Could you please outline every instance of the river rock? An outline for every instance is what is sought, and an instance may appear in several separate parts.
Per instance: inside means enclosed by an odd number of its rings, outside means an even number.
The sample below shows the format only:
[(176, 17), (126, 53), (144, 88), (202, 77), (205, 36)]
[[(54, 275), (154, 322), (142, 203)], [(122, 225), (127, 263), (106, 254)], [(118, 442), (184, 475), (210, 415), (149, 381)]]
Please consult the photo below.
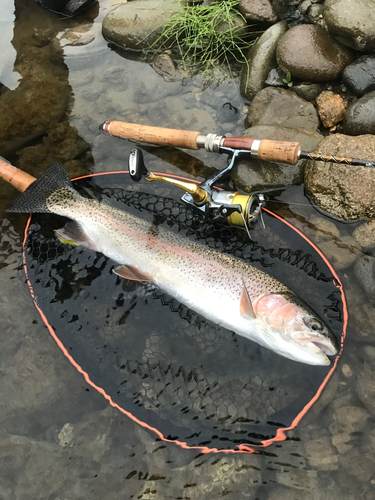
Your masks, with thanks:
[(245, 128), (257, 125), (278, 125), (284, 127), (303, 128), (316, 130), (319, 124), (319, 120), (317, 112), (313, 105), (299, 97), (293, 91), (280, 88), (268, 87), (258, 93), (255, 97), (250, 107), (245, 120)]
[(242, 14), (246, 20), (251, 20), (268, 22), (273, 23), (277, 21), (278, 17), (270, 1), (268, 0), (241, 0), (239, 4), (239, 9)]
[(323, 85), (318, 83), (307, 83), (303, 82), (293, 86), (293, 91), (300, 97), (310, 102), (315, 100), (317, 96), (321, 93), (323, 89)]
[(347, 46), (360, 51), (370, 52), (375, 51), (375, 8), (373, 0), (343, 0), (326, 0), (324, 4), (324, 18), (330, 32), (341, 43)]
[[(237, 164), (232, 174), (232, 178), (236, 186), (247, 192), (254, 190), (272, 189), (278, 187), (288, 186), (301, 183), (303, 176), (304, 160), (300, 160), (296, 165), (289, 165), (278, 162), (271, 162), (255, 160), (240, 159)], [(315, 131), (302, 128), (292, 128), (277, 126), (258, 125), (250, 128), (245, 131), (243, 136), (248, 137), (255, 137), (258, 139), (271, 139), (285, 141), (299, 141), (303, 149), (315, 148), (318, 143), (322, 140), (322, 136)]]
[(338, 239), (332, 240), (326, 239), (319, 242), (319, 247), (329, 260), (332, 265), (337, 271), (349, 268), (354, 263), (361, 253), (360, 249), (356, 241), (352, 236), (345, 235)]
[(346, 110), (345, 106), (344, 101), (340, 95), (335, 94), (331, 91), (324, 91), (317, 97), (316, 102), (318, 110), (319, 116), (322, 122), (324, 127), (328, 128), (332, 127), (342, 120)]
[(183, 7), (181, 3), (177, 0), (154, 0), (152, 3), (147, 0), (136, 0), (120, 5), (108, 14), (104, 19), (102, 25), (102, 34), (105, 39), (121, 47), (136, 50), (140, 50), (148, 48), (159, 38), (163, 30), (165, 24), (176, 11), (182, 11)]
[[(375, 90), (365, 95), (349, 106), (349, 107), (345, 115), (343, 124), (345, 133), (351, 135), (375, 134)], [(369, 157), (372, 161), (375, 157), (374, 153)], [(363, 155), (359, 157), (364, 157)]]
[[(360, 400), (365, 408), (370, 412), (373, 417), (375, 417), (375, 363), (366, 363), (362, 365), (362, 366), (357, 379), (357, 393)], [(375, 336), (375, 329), (373, 329), (373, 340)]]
[(375, 220), (371, 220), (362, 224), (358, 227), (357, 227), (353, 233), (353, 236), (364, 250), (368, 250), (374, 248), (375, 248)]
[(313, 25), (302, 25), (294, 27), (285, 33), (279, 41), (276, 53), (277, 61), (281, 69), (290, 72), (293, 79), (312, 82), (324, 82), (337, 79), (341, 74), (345, 67), (353, 61), (354, 57), (350, 50), (335, 42), (324, 29), (319, 26)]
[(375, 297), (375, 257), (371, 255), (362, 255), (356, 262), (354, 267), (354, 271), (357, 278), (361, 285), (370, 296)]
[(368, 92), (375, 90), (375, 55), (366, 55), (361, 57), (345, 68), (342, 77), (343, 81), (349, 90), (358, 96), (361, 96)]
[[(364, 167), (314, 161), (308, 161), (305, 170), (305, 186), (307, 194), (319, 208), (343, 220), (352, 220), (364, 218), (371, 218), (375, 216), (375, 170)], [(370, 159), (375, 157), (375, 135), (366, 135), (354, 137), (341, 134), (335, 134), (327, 137), (320, 143), (317, 152), (326, 155), (344, 156)]]
[(247, 99), (252, 100), (256, 94), (265, 86), (265, 81), (270, 71), (276, 64), (276, 50), (277, 44), (281, 36), (286, 32), (288, 28), (285, 21), (281, 21), (267, 29), (249, 50), (247, 56), (247, 64), (243, 64), (240, 83), (240, 91), (243, 97)]

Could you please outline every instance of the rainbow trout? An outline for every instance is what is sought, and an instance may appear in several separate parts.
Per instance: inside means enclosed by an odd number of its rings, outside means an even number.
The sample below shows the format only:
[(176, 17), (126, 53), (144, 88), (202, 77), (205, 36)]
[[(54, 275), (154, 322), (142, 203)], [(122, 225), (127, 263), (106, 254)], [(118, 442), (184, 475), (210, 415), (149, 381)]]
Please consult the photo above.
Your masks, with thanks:
[(337, 340), (326, 326), (291, 290), (271, 276), (239, 259), (203, 246), (118, 209), (82, 196), (75, 190), (65, 169), (60, 164), (55, 164), (15, 200), (9, 211), (24, 213), (53, 213), (73, 219), (56, 233), (61, 241), (77, 244), (102, 253), (119, 264), (113, 272), (126, 279), (153, 283), (185, 305), (204, 317), (281, 355), (293, 360), (314, 365), (330, 365), (330, 357), (338, 352)]

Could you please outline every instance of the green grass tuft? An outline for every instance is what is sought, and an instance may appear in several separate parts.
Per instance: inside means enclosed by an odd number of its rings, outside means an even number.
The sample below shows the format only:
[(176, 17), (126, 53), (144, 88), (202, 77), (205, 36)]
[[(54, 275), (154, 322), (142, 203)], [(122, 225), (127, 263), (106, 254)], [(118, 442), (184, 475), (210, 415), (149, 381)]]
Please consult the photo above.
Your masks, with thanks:
[(175, 13), (165, 25), (162, 35), (151, 45), (150, 49), (159, 52), (164, 49), (178, 46), (184, 68), (207, 71), (224, 63), (229, 67), (232, 60), (241, 63), (246, 63), (246, 56), (247, 50), (255, 41), (260, 32), (250, 32), (245, 19), (238, 10), (239, 0), (219, 0), (208, 5), (187, 6), (183, 12)]

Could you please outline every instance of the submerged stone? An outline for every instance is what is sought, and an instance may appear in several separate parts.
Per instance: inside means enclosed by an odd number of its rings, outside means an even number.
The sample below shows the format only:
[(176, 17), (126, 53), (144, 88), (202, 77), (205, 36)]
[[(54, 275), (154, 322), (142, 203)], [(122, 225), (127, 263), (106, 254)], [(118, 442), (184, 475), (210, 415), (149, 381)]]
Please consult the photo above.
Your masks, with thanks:
[(323, 82), (334, 80), (340, 76), (345, 67), (353, 61), (354, 57), (348, 49), (340, 45), (333, 40), (323, 28), (315, 25), (301, 25), (293, 28), (286, 32), (279, 42), (276, 53), (278, 65), (285, 71), (289, 71), (294, 79), (312, 82)]

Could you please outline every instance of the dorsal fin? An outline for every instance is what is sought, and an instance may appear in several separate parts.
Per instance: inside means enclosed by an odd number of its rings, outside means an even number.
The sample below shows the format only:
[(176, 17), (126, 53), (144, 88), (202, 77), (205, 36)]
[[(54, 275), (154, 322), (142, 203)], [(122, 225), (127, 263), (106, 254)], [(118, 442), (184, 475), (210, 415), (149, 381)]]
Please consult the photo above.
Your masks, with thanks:
[(252, 304), (251, 299), (246, 288), (246, 287), (244, 283), (240, 302), (240, 312), (241, 316), (247, 317), (255, 319), (256, 318)]

